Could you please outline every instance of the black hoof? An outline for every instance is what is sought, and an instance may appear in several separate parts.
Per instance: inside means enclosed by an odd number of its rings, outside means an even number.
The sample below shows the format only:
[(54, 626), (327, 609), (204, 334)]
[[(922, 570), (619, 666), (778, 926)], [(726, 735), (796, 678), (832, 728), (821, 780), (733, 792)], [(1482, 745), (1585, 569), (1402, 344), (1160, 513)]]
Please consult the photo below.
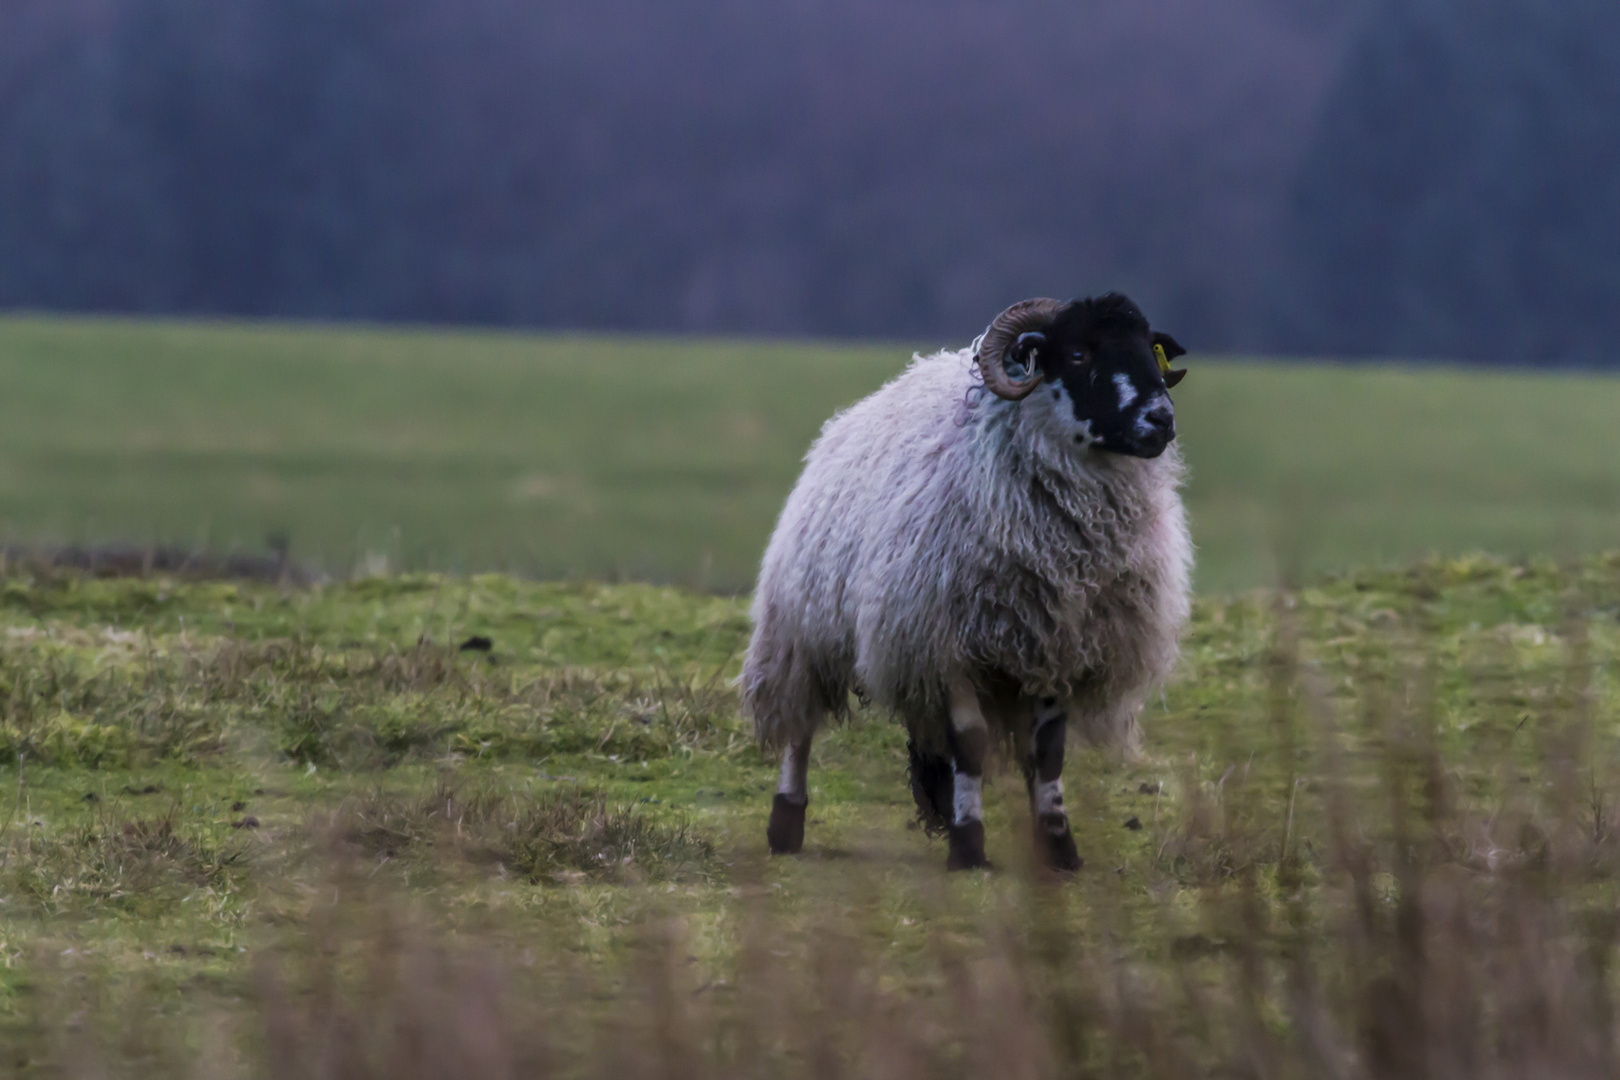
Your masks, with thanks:
[[(1038, 819), (1035, 824), (1035, 846), (1038, 860), (1048, 869), (1059, 872), (1071, 873), (1081, 869), (1084, 861), (1079, 854), (1071, 831), (1066, 820), (1049, 824)], [(1061, 825), (1061, 831), (1054, 831), (1053, 825)]]
[(772, 854), (795, 854), (802, 850), (807, 803), (793, 803), (784, 795), (779, 793), (774, 796), (767, 832), (768, 843)]
[(985, 854), (984, 828), (982, 822), (971, 821), (962, 825), (951, 825), (948, 830), (949, 851), (946, 870), (991, 869), (991, 864)]

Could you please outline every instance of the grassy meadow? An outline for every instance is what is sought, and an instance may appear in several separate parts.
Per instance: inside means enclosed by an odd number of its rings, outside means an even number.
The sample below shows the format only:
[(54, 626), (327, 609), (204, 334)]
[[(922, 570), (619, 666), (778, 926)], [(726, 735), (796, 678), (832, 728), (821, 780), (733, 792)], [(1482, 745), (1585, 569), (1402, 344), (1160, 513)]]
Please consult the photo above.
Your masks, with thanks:
[[(260, 551), (276, 536), (291, 542), (293, 557), (343, 575), (355, 569), (511, 570), (528, 576), (661, 581), (723, 591), (746, 590), (778, 508), (815, 433), (828, 415), (878, 386), (908, 362), (909, 348), (542, 336), (488, 333), (0, 318), (0, 541), (125, 541)], [(1591, 376), (1283, 365), (1193, 354), (1177, 400), (1203, 591), (1271, 584), (1279, 574), (1397, 563), (1425, 554), (1576, 555), (1620, 543), (1620, 379)]]
[(871, 711), (816, 741), (806, 852), (771, 860), (763, 836), (776, 767), (752, 743), (732, 684), (749, 629), (743, 589), (802, 453), (825, 417), (898, 371), (907, 349), (13, 318), (0, 324), (0, 539), (28, 544), (112, 540), (262, 551), (277, 534), (331, 578), (315, 584), (77, 573), (20, 553), (0, 554), (0, 1076), (269, 1078), (652, 1077), (1395, 1077), (1620, 1076), (1620, 433), (1620, 381), (1596, 377), (1282, 365), (1194, 355), (1178, 399), (1201, 584), (1180, 671), (1146, 711), (1140, 756), (1075, 747), (1064, 770), (1083, 871), (1055, 880), (1031, 868), (1022, 781), (1002, 764), (986, 791), (991, 873), (944, 874), (945, 847), (915, 825), (903, 733)]
[(1018, 1076), (1413, 1075), (1425, 1061), (1514, 1060), (1532, 1070), (1477, 1075), (1603, 1075), (1620, 1060), (1608, 1006), (1620, 932), (1620, 556), (1571, 563), (1444, 560), (1199, 602), (1180, 675), (1149, 708), (1141, 758), (1077, 749), (1068, 762), (1069, 805), (1086, 869), (1057, 882), (1031, 872), (1021, 782), (1003, 768), (987, 790), (989, 848), (998, 872), (945, 875), (943, 846), (914, 827), (899, 729), (869, 714), (817, 742), (806, 853), (768, 860), (762, 839), (775, 767), (752, 746), (730, 684), (748, 628), (743, 601), (660, 586), (528, 583), (505, 576), (398, 575), (309, 588), (164, 579), (98, 579), (12, 564), (0, 596), (0, 1067), (24, 1075), (447, 1077), (487, 1076)]

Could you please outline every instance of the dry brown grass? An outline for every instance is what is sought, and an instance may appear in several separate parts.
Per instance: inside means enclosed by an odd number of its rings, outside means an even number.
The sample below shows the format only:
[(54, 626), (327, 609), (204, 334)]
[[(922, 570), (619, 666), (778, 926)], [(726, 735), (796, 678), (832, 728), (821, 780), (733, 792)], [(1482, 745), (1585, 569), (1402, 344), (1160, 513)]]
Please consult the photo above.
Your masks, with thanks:
[(49, 915), (62, 915), (90, 905), (110, 905), (113, 909), (135, 910), (200, 889), (227, 887), (231, 878), (245, 870), (251, 854), (248, 843), (218, 842), (182, 825), (178, 808), (172, 806), (155, 816), (129, 816), (101, 811), (59, 837), (41, 838), (38, 830), (9, 816), (0, 832), (0, 884), (13, 915), (29, 909)]
[(434, 790), (419, 796), (378, 793), (346, 803), (331, 816), (327, 827), (371, 861), (415, 855), (482, 866), (531, 882), (695, 880), (711, 876), (719, 865), (714, 844), (684, 823), (658, 822), (634, 805), (613, 802), (603, 793), (572, 785), (538, 794), (459, 788), (442, 780)]

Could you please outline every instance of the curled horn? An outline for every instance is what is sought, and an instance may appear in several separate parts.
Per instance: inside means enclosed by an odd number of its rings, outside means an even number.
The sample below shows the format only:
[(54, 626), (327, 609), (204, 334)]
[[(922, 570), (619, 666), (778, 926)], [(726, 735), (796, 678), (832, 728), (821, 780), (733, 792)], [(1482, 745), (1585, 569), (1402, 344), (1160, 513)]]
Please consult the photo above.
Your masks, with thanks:
[(996, 317), (977, 343), (975, 357), (986, 387), (998, 396), (1009, 401), (1020, 401), (1035, 390), (1044, 376), (1032, 364), (1022, 377), (1015, 379), (1006, 372), (1005, 361), (1007, 352), (1023, 333), (1043, 331), (1063, 307), (1063, 302), (1046, 298), (1036, 298), (1014, 304)]

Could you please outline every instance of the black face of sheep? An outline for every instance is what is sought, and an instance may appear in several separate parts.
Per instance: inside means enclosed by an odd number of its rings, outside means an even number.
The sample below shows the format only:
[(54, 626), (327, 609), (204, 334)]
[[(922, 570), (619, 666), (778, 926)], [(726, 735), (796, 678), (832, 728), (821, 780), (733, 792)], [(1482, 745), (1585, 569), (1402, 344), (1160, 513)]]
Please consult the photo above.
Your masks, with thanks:
[(1168, 362), (1186, 352), (1169, 334), (1153, 331), (1138, 307), (1122, 294), (1056, 305), (1020, 325), (1028, 327), (1007, 343), (1003, 368), (1041, 379), (1036, 393), (1049, 394), (1054, 405), (1072, 410), (1075, 442), (1086, 448), (1144, 458), (1158, 457), (1175, 437), (1174, 408), (1168, 392), (1186, 373), (1168, 368)]

